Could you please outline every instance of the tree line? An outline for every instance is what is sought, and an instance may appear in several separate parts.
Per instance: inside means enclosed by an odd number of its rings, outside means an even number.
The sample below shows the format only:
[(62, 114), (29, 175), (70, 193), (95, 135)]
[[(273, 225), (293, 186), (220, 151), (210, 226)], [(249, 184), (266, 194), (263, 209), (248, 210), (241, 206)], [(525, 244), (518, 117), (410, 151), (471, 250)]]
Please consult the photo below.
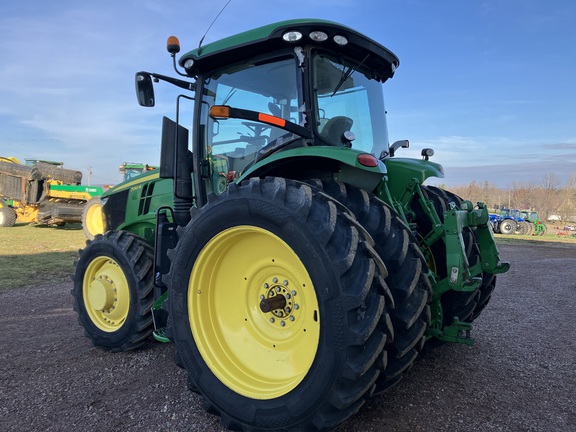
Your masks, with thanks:
[(555, 174), (549, 172), (540, 183), (525, 181), (514, 182), (508, 189), (502, 189), (487, 181), (480, 183), (474, 181), (466, 186), (445, 187), (445, 185), (439, 185), (443, 188), (446, 188), (472, 203), (483, 202), (493, 211), (497, 212), (502, 208), (506, 208), (537, 211), (540, 219), (545, 220), (554, 215), (560, 216), (563, 222), (576, 217), (576, 175), (572, 174), (566, 184), (563, 186)]

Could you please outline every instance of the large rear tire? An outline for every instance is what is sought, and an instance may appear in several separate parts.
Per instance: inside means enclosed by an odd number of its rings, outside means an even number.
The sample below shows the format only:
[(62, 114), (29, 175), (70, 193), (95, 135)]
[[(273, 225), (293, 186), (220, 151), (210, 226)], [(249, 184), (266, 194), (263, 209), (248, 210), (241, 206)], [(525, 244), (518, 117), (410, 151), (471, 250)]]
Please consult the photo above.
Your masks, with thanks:
[(100, 197), (93, 197), (84, 206), (82, 214), (82, 224), (83, 230), (88, 240), (93, 240), (96, 236), (105, 232), (105, 222), (102, 210), (102, 203)]
[(81, 253), (77, 263), (74, 278), (74, 287), (71, 292), (74, 298), (74, 309), (78, 313), (79, 323), (83, 326), (85, 335), (92, 340), (94, 345), (108, 351), (127, 351), (143, 345), (152, 333), (153, 325), (151, 309), (153, 302), (153, 250), (143, 239), (131, 233), (123, 231), (109, 231), (105, 235), (96, 237)]
[(220, 196), (211, 196), (207, 205), (192, 212), (192, 221), (179, 233), (180, 239), (175, 250), (170, 252), (172, 263), (169, 278), (171, 288), (170, 305), (172, 330), (179, 362), (188, 371), (190, 388), (203, 396), (209, 411), (220, 416), (225, 427), (245, 431), (278, 430), (326, 430), (336, 426), (358, 410), (372, 392), (379, 373), (378, 364), (387, 339), (378, 322), (385, 319), (386, 299), (391, 297), (383, 279), (385, 267), (371, 246), (371, 239), (348, 211), (332, 198), (301, 183), (278, 178), (263, 179), (253, 179), (242, 185), (233, 184)]
[(0, 202), (0, 227), (14, 227), (17, 217), (16, 213), (13, 208), (7, 206), (4, 202)]
[[(361, 225), (365, 228), (375, 241), (375, 249), (387, 267), (388, 274), (385, 280), (391, 292), (394, 302), (390, 304), (389, 314), (392, 319), (393, 333), (392, 346), (387, 350), (388, 358), (383, 360), (384, 369), (377, 381), (375, 395), (397, 383), (410, 368), (422, 349), (425, 341), (425, 334), (430, 322), (430, 310), (427, 304), (431, 296), (431, 287), (427, 276), (428, 268), (415, 238), (410, 230), (393, 209), (369, 192), (343, 183), (331, 181), (326, 182), (314, 181), (314, 185), (321, 188), (327, 193), (346, 206), (356, 217)], [(384, 332), (389, 324), (383, 322)]]
[(510, 235), (515, 233), (517, 228), (517, 225), (515, 221), (510, 219), (505, 219), (501, 221), (499, 225), (499, 229), (500, 233), (506, 235)]

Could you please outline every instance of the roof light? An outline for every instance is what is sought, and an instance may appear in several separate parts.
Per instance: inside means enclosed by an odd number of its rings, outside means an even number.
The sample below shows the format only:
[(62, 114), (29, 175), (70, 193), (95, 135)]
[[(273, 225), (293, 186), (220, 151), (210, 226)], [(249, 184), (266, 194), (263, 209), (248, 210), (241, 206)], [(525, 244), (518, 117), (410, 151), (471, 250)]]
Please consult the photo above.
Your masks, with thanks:
[(348, 39), (345, 37), (340, 35), (336, 35), (333, 39), (335, 43), (341, 46), (344, 46), (348, 44)]
[(303, 36), (301, 32), (292, 30), (294, 31), (289, 31), (283, 34), (282, 38), (287, 42), (296, 42), (300, 40)]
[(374, 167), (378, 166), (378, 161), (374, 155), (370, 154), (364, 153), (357, 156), (357, 161), (362, 165), (368, 167)]
[(170, 36), (167, 41), (167, 50), (170, 54), (174, 55), (180, 51), (180, 44), (178, 38), (174, 36)]
[(316, 42), (323, 42), (327, 40), (328, 39), (328, 35), (325, 33), (321, 31), (314, 31), (309, 34), (310, 39), (311, 39)]
[(194, 60), (192, 59), (187, 59), (184, 63), (184, 67), (185, 69), (189, 69), (193, 67), (194, 63)]
[(421, 152), (421, 157), (422, 155), (425, 160), (429, 160), (430, 157), (434, 155), (434, 150), (430, 148), (424, 148)]

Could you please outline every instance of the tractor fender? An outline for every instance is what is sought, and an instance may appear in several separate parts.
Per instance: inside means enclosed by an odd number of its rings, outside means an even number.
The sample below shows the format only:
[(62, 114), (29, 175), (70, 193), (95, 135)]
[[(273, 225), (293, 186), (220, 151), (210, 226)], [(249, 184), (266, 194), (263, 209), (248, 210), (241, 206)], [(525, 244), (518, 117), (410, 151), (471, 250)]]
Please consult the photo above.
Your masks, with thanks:
[(387, 169), (389, 181), (388, 186), (392, 195), (396, 197), (401, 197), (412, 179), (416, 179), (419, 184), (423, 184), (430, 177), (444, 178), (444, 171), (442, 165), (429, 161), (421, 159), (398, 158), (389, 158), (383, 159)]
[(320, 146), (300, 147), (279, 152), (259, 161), (244, 171), (235, 182), (239, 183), (251, 177), (258, 177), (263, 178), (269, 176), (288, 178), (296, 180), (324, 177), (326, 173), (331, 173), (334, 179), (368, 190), (374, 190), (383, 179), (387, 172), (385, 164), (369, 153), (354, 149), (340, 147)]

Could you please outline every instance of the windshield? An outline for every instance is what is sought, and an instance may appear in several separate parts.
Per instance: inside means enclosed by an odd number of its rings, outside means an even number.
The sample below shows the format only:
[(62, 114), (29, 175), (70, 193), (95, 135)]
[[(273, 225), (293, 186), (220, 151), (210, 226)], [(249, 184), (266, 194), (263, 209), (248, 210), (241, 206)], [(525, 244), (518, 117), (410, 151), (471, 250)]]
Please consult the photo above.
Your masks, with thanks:
[(335, 56), (320, 52), (313, 55), (313, 87), (317, 120), (316, 125), (316, 133), (324, 143), (331, 145), (342, 145), (342, 134), (346, 131), (352, 131), (356, 138), (352, 143), (352, 147), (371, 153), (378, 158), (383, 150), (387, 150), (389, 145), (381, 83), (371, 78), (369, 72), (362, 64), (367, 58), (355, 62), (339, 59)]
[(213, 161), (212, 189), (217, 193), (224, 189), (227, 183), (236, 179), (242, 171), (253, 164), (261, 150), (265, 151), (266, 147), (298, 138), (293, 134), (283, 129), (268, 124), (248, 121), (244, 119), (231, 118), (223, 120), (215, 120), (206, 114), (213, 105), (227, 105), (233, 107), (272, 115), (297, 124), (303, 124), (303, 115), (298, 111), (299, 95), (297, 81), (297, 66), (295, 58), (291, 57), (259, 65), (245, 64), (221, 70), (205, 80), (205, 87), (203, 101), (203, 118), (206, 123), (205, 144), (205, 154)]

